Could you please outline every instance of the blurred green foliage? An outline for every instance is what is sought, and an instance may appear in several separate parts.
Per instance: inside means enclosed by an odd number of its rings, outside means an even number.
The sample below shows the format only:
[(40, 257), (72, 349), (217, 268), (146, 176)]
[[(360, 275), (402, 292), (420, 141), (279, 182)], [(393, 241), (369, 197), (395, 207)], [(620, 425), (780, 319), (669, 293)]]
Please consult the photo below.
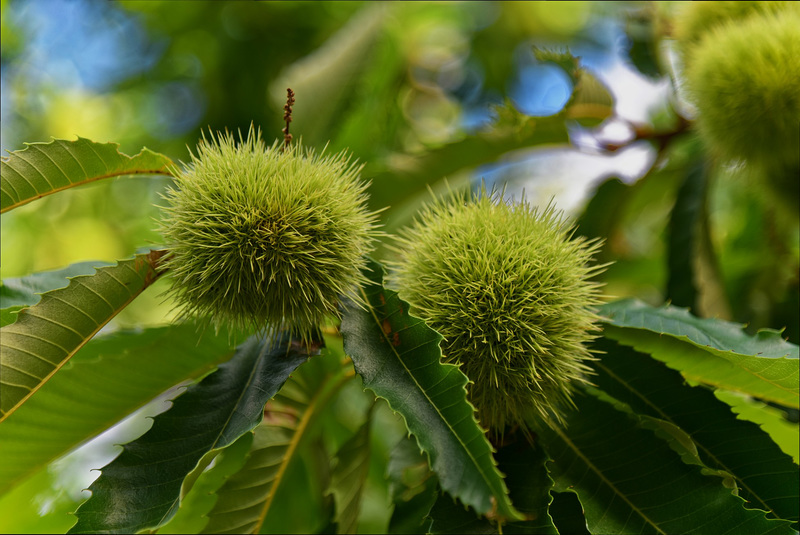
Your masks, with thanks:
[[(670, 297), (667, 290), (668, 220), (689, 159), (683, 134), (663, 146), (647, 141), (637, 147), (648, 154), (644, 168), (596, 149), (616, 126), (632, 128), (669, 131), (686, 108), (670, 85), (672, 59), (666, 48), (672, 4), (565, 2), (176, 2), (130, 1), (112, 3), (2, 0), (3, 149), (17, 150), (23, 142), (82, 136), (98, 141), (117, 141), (128, 155), (145, 146), (184, 162), (204, 130), (246, 130), (252, 122), (263, 130), (266, 139), (281, 137), (284, 90), (290, 85), (297, 95), (292, 133), (317, 148), (348, 149), (366, 165), (363, 176), (371, 182), (372, 207), (380, 210), (388, 234), (409, 223), (432, 189), (475, 186), (484, 178), (492, 184), (510, 180), (509, 192), (517, 195), (523, 186), (535, 204), (568, 195), (580, 200), (563, 206), (580, 222), (580, 233), (607, 238), (601, 261), (615, 261), (603, 277), (609, 295), (640, 297), (655, 305)], [(796, 216), (772, 209), (770, 198), (747, 194), (753, 183), (740, 168), (714, 167), (709, 189), (708, 233), (715, 267), (704, 276), (719, 279), (721, 291), (698, 312), (748, 323), (750, 328), (786, 326), (789, 338), (798, 338), (798, 226)], [(89, 259), (112, 261), (163, 241), (154, 229), (167, 179), (122, 178), (51, 196), (2, 217), (2, 277), (18, 276)], [(594, 81), (589, 98), (594, 112), (571, 101), (557, 116), (534, 119), (511, 113), (499, 118), (492, 106), (510, 102), (526, 109), (523, 99), (540, 92), (544, 101), (558, 102), (557, 86), (538, 70), (539, 82), (523, 84), (525, 69), (536, 65), (532, 48), (574, 51)], [(155, 289), (121, 316), (120, 323), (159, 323), (171, 316)], [(491, 171), (510, 155), (519, 160), (534, 156), (561, 166), (556, 176), (544, 176), (551, 167), (532, 164), (515, 174)], [(597, 175), (590, 181), (569, 178), (588, 166), (576, 163), (578, 152), (596, 154)], [(624, 115), (638, 99), (641, 116)], [(626, 94), (618, 89), (628, 82), (641, 90)], [(593, 140), (584, 148), (578, 140), (588, 135)], [(570, 150), (558, 158), (551, 149)], [(596, 93), (605, 83), (612, 92)]]

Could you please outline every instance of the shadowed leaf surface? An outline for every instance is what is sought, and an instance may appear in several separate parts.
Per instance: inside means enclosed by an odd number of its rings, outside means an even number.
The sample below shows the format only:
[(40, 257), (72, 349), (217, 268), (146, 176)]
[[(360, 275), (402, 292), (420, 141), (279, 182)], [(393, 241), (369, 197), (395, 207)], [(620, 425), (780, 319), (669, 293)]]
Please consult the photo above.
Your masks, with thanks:
[(89, 488), (93, 496), (75, 512), (79, 520), (70, 533), (129, 533), (162, 525), (177, 509), (182, 482), (207, 452), (227, 446), (258, 425), (262, 418), (264, 405), (280, 388), (293, 370), (310, 357), (306, 346), (284, 334), (274, 338), (253, 336), (238, 348), (233, 358), (197, 384), (191, 386), (173, 401), (172, 408), (154, 418), (152, 428), (138, 439), (123, 446), (123, 451), (116, 459), (102, 469), (102, 474)]
[(363, 494), (369, 467), (370, 455), (370, 445), (369, 441), (370, 427), (370, 420), (368, 419), (350, 440), (343, 444), (336, 455), (337, 462), (331, 474), (331, 480), (330, 491), (334, 497), (335, 509), (335, 520), (337, 524), (337, 533), (343, 534), (356, 533), (357, 523)]
[(790, 456), (786, 455), (756, 424), (739, 420), (727, 405), (717, 400), (712, 392), (702, 387), (687, 386), (679, 373), (652, 359), (629, 348), (606, 340), (598, 342), (598, 347), (605, 352), (595, 366), (598, 375), (593, 379), (597, 386), (615, 398), (626, 403), (638, 414), (651, 416), (673, 424), (688, 434), (701, 461), (710, 468), (723, 471), (737, 478), (740, 496), (749, 502), (749, 507), (773, 511), (777, 517), (795, 522), (798, 518), (798, 489), (800, 485), (800, 473)]
[[(326, 355), (310, 362), (297, 372), (267, 407), (265, 421), (256, 428), (253, 444), (242, 470), (230, 477), (218, 491), (216, 503), (209, 513), (204, 533), (258, 533), (265, 530), (273, 532), (281, 528), (272, 524), (276, 518), (285, 517), (279, 504), (285, 496), (297, 492), (298, 465), (302, 451), (310, 438), (318, 434), (320, 418), (342, 386), (353, 377), (352, 369), (342, 368), (335, 352), (326, 350)], [(282, 527), (306, 525), (291, 519)]]
[(763, 511), (745, 509), (743, 499), (733, 494), (720, 477), (703, 475), (701, 467), (684, 463), (680, 456), (671, 449), (668, 443), (649, 430), (638, 427), (634, 420), (608, 403), (588, 394), (576, 397), (577, 410), (572, 413), (564, 429), (539, 428), (539, 439), (552, 461), (550, 472), (558, 492), (572, 491), (577, 494), (583, 507), (590, 533), (656, 533), (662, 534), (681, 533), (706, 534), (733, 533), (794, 534), (788, 521), (767, 519)]
[(512, 519), (524, 518), (511, 504), (501, 475), (492, 456), (492, 448), (474, 417), (474, 409), (466, 399), (466, 377), (456, 366), (440, 363), (441, 353), (438, 346), (441, 336), (418, 319), (408, 315), (408, 305), (399, 298), (396, 292), (382, 288), (383, 266), (371, 260), (366, 275), (372, 282), (362, 290), (367, 307), (363, 308), (351, 302), (343, 306), (342, 332), (345, 352), (352, 358), (357, 373), (361, 374), (365, 385), (387, 401), (392, 409), (403, 416), (410, 432), (416, 436), (422, 450), (428, 454), (443, 489), (484, 515), (496, 510), (500, 516)]
[(530, 520), (505, 524), (501, 531), (496, 523), (483, 518), (479, 519), (472, 510), (467, 510), (459, 504), (453, 504), (453, 500), (447, 495), (441, 496), (430, 512), (431, 522), (430, 533), (497, 533), (540, 535), (557, 535), (558, 533), (548, 512), (551, 501), (550, 491), (554, 485), (545, 466), (547, 458), (542, 449), (533, 447), (523, 439), (500, 448), (496, 454), (500, 469), (506, 474), (506, 480), (512, 501), (517, 508), (528, 516)]
[(439, 494), (438, 478), (430, 469), (427, 457), (420, 451), (416, 440), (409, 436), (404, 436), (391, 451), (386, 470), (386, 476), (389, 481), (389, 492), (394, 504), (394, 510), (387, 531), (391, 533), (419, 533), (426, 532), (430, 521), (427, 517)]

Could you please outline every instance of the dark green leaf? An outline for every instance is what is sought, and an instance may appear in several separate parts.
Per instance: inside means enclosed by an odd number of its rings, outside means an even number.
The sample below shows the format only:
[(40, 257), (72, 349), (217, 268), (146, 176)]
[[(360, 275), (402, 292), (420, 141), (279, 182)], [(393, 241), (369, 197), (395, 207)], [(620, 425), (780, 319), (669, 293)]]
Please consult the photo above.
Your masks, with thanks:
[(148, 254), (136, 255), (133, 259), (118, 262), (116, 266), (99, 268), (94, 275), (73, 278), (66, 287), (43, 294), (38, 304), (18, 312), (16, 322), (2, 328), (0, 346), (0, 423), (7, 418), (54, 376), (73, 355), (121, 310), (160, 276), (159, 261), (166, 251), (152, 251)]
[(227, 446), (257, 425), (262, 419), (264, 405), (280, 388), (293, 370), (309, 357), (309, 348), (285, 334), (271, 338), (254, 336), (239, 347), (231, 360), (223, 364), (213, 373), (175, 399), (171, 409), (155, 417), (152, 428), (138, 439), (123, 446), (123, 451), (116, 459), (102, 469), (102, 474), (89, 488), (93, 496), (75, 512), (79, 520), (71, 533), (97, 533), (101, 532), (128, 533), (158, 526), (166, 522), (177, 509), (182, 481), (196, 466), (199, 460), (209, 451)]
[(785, 453), (793, 458), (795, 464), (800, 464), (800, 430), (797, 422), (788, 420), (785, 412), (753, 398), (737, 393), (717, 390), (713, 393), (717, 398), (729, 405), (739, 419), (755, 423), (765, 432), (769, 434), (772, 439), (781, 449)]
[(356, 533), (362, 497), (368, 473), (370, 457), (370, 421), (369, 417), (356, 434), (341, 447), (336, 455), (337, 462), (332, 472), (330, 491), (334, 497), (335, 507), (335, 520), (337, 524), (337, 533), (343, 534)]
[(625, 299), (600, 306), (600, 312), (606, 319), (605, 332), (606, 336), (654, 357), (682, 373), (686, 378), (725, 389), (742, 392), (789, 407), (800, 407), (799, 355), (798, 346), (785, 341), (778, 331), (764, 329), (752, 337), (745, 333), (740, 325), (716, 319), (703, 319), (692, 316), (686, 309), (670, 306), (655, 308), (634, 299)]
[(388, 533), (401, 534), (424, 533), (431, 521), (426, 518), (439, 494), (438, 478), (430, 469), (427, 457), (420, 451), (416, 440), (409, 436), (404, 436), (392, 449), (386, 469), (386, 476), (389, 482), (389, 492), (394, 505), (394, 510), (389, 523)]
[[(502, 526), (502, 533), (513, 534), (526, 534), (557, 535), (558, 533), (548, 512), (548, 508), (551, 501), (550, 491), (553, 487), (553, 483), (548, 474), (545, 464), (548, 459), (541, 448), (534, 447), (523, 441), (517, 441), (501, 447), (496, 454), (500, 470), (506, 474), (506, 480), (512, 501), (517, 508), (531, 519), (521, 522), (511, 522)], [(441, 497), (431, 512), (431, 533), (456, 533), (461, 529), (469, 528), (471, 532), (484, 533), (500, 533), (497, 524), (486, 519), (477, 520), (474, 511), (465, 511), (463, 507), (453, 508), (448, 505), (453, 501), (446, 497)]]
[(455, 365), (442, 364), (439, 343), (442, 337), (418, 319), (408, 315), (408, 305), (399, 299), (396, 292), (384, 289), (382, 285), (383, 267), (372, 260), (365, 275), (371, 282), (362, 291), (366, 308), (348, 301), (343, 307), (342, 331), (345, 352), (353, 359), (356, 371), (363, 378), (365, 386), (387, 401), (391, 408), (403, 416), (410, 432), (416, 436), (423, 451), (427, 453), (444, 490), (482, 514), (496, 513), (501, 517), (520, 520), (524, 518), (511, 504), (501, 475), (492, 456), (492, 448), (474, 416), (474, 409), (466, 399), (467, 378)]
[(138, 174), (170, 174), (168, 168), (173, 162), (167, 157), (144, 148), (138, 155), (131, 157), (119, 152), (117, 143), (98, 143), (79, 137), (76, 141), (54, 140), (47, 143), (29, 143), (25, 149), (12, 152), (0, 162), (0, 213), (7, 211), (47, 195), (72, 187), (115, 176)]
[(651, 431), (638, 426), (635, 418), (592, 395), (576, 395), (577, 410), (571, 413), (564, 429), (540, 426), (538, 438), (552, 460), (550, 472), (558, 492), (572, 491), (577, 494), (583, 506), (590, 533), (680, 533), (707, 534), (732, 533), (788, 534), (793, 532), (788, 521), (769, 520), (762, 511), (745, 509), (743, 499), (733, 495), (720, 478), (704, 475), (701, 467), (684, 463), (681, 458), (667, 443)]
[(207, 515), (215, 504), (217, 492), (227, 479), (241, 470), (251, 449), (254, 433), (250, 432), (243, 435), (232, 444), (219, 452), (212, 467), (199, 474), (194, 485), (181, 499), (179, 509), (167, 524), (158, 529), (159, 534), (202, 533), (208, 521)]
[[(218, 492), (218, 499), (208, 516), (209, 521), (203, 532), (210, 533), (258, 533), (265, 529), (275, 529), (271, 522), (276, 518), (283, 519), (285, 511), (276, 503), (296, 491), (291, 475), (296, 468), (304, 445), (320, 431), (317, 424), (333, 398), (345, 383), (353, 377), (352, 369), (342, 368), (335, 353), (316, 359), (298, 371), (267, 407), (265, 421), (256, 428), (256, 434), (248, 459), (241, 471), (231, 477)], [(288, 522), (289, 527), (298, 523)], [(331, 370), (330, 363), (337, 367)]]
[(553, 499), (548, 510), (559, 533), (573, 535), (590, 535), (586, 523), (584, 512), (580, 502), (577, 496), (574, 492), (552, 492)]
[(695, 283), (697, 278), (694, 266), (698, 254), (700, 237), (703, 227), (700, 220), (704, 216), (708, 175), (703, 159), (692, 162), (688, 169), (683, 183), (678, 192), (677, 198), (670, 215), (668, 255), (669, 275), (666, 296), (676, 306), (696, 308), (698, 292)]
[(777, 518), (798, 521), (800, 473), (790, 456), (786, 455), (757, 425), (737, 419), (728, 406), (716, 399), (713, 393), (703, 388), (686, 386), (680, 374), (647, 356), (609, 341), (598, 341), (598, 348), (605, 352), (595, 366), (598, 375), (593, 379), (597, 386), (615, 398), (627, 404), (638, 414), (650, 416), (677, 426), (688, 435), (704, 465), (730, 474), (736, 478), (740, 487), (739, 495), (749, 502), (749, 506), (774, 512)]
[(42, 387), (39, 392), (0, 425), (0, 441), (3, 445), (3, 454), (0, 458), (0, 493), (54, 459), (106, 429), (169, 388), (184, 380), (198, 378), (217, 364), (229, 359), (234, 352), (229, 347), (228, 331), (216, 335), (209, 329), (201, 333), (197, 324), (188, 324), (117, 332), (95, 338), (86, 344), (64, 368)]

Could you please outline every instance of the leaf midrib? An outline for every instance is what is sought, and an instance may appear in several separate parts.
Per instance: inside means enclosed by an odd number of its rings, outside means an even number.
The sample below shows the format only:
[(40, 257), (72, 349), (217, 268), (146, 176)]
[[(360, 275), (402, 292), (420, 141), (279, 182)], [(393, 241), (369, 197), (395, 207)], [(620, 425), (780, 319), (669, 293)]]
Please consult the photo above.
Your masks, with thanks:
[[(485, 473), (477, 460), (466, 446), (454, 429), (444, 417), (438, 407), (428, 395), (427, 391), (421, 386), (409, 369), (402, 357), (396, 350), (394, 346), (382, 327), (382, 323), (377, 316), (373, 306), (369, 306), (370, 312), (378, 327), (384, 340), (391, 349), (407, 374), (429, 402), (441, 419), (445, 424), (447, 428), (451, 430), (452, 434), (474, 464), (489, 489), (493, 488)], [(360, 291), (366, 303), (370, 302), (366, 293), (362, 287)], [(455, 365), (449, 364), (440, 364), (446, 367), (456, 367)]]
[(608, 480), (600, 470), (586, 457), (582, 453), (568, 437), (559, 429), (554, 427), (554, 431), (586, 465), (592, 472), (618, 496), (635, 512), (644, 520), (654, 528), (662, 535), (668, 535), (664, 531), (660, 529), (656, 523), (646, 515), (637, 507), (627, 499), (626, 495), (619, 490), (612, 482)]
[[(595, 364), (604, 370), (610, 376), (616, 380), (662, 417), (662, 419), (671, 423), (682, 429), (672, 418), (667, 415), (657, 406), (653, 404), (625, 381), (600, 363)], [(735, 475), (737, 473), (732, 470), (723, 462), (719, 459), (701, 442), (699, 445), (702, 450), (721, 467), (726, 471), (734, 476), (751, 495), (757, 497), (760, 505), (769, 511), (773, 509), (765, 503), (758, 494), (753, 491), (744, 481), (743, 479)], [(698, 444), (690, 433), (690, 436), (695, 444)]]
[(72, 351), (68, 351), (66, 356), (46, 375), (42, 378), (40, 382), (34, 387), (13, 406), (7, 411), (0, 414), (0, 424), (4, 421), (12, 414), (33, 395), (41, 389), (53, 376), (57, 372), (87, 343), (121, 311), (162, 275), (165, 271), (159, 272), (154, 270), (152, 264), (148, 261), (148, 269), (155, 271), (155, 276), (136, 291), (130, 295), (128, 299), (118, 307), (112, 307), (112, 313), (103, 321), (86, 337)]

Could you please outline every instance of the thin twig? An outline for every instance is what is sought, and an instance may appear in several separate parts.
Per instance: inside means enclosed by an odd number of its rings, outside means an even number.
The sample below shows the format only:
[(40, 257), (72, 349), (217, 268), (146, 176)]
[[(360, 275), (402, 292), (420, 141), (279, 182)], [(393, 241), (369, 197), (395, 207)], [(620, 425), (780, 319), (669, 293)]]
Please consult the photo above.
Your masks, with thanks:
[(284, 108), (285, 112), (284, 116), (284, 120), (286, 123), (286, 127), (282, 131), (284, 134), (284, 145), (282, 149), (282, 153), (289, 146), (293, 136), (289, 133), (290, 128), (290, 124), (292, 120), (292, 106), (295, 102), (294, 95), (295, 95), (291, 88), (287, 88), (287, 102)]

